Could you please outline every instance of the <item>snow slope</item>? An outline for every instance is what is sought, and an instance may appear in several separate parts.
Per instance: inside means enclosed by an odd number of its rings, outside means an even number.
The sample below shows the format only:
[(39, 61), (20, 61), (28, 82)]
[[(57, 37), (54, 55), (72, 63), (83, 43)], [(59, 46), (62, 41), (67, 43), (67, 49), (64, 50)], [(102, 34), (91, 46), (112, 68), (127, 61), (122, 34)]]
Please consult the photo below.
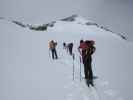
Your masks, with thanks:
[[(132, 100), (133, 96), (132, 95), (132, 91), (133, 93), (132, 87), (133, 81), (131, 77), (132, 75), (132, 65), (133, 65), (132, 61), (133, 57), (132, 56), (133, 44), (126, 41), (122, 39), (116, 35), (96, 27), (97, 26), (87, 26), (80, 24), (61, 21), (57, 21), (53, 27), (49, 27), (47, 31), (34, 31), (23, 28), (16, 26), (13, 23), (2, 20), (0, 22), (0, 60), (0, 93), (0, 100)], [(96, 86), (96, 89), (92, 88), (88, 88), (85, 84), (83, 79), (80, 83), (79, 76), (79, 54), (77, 50), (79, 43), (80, 39), (92, 39), (96, 41), (96, 52), (93, 56), (93, 70), (95, 75), (99, 77), (95, 82)], [(62, 48), (62, 43), (65, 42), (74, 42), (74, 51), (76, 58), (74, 62), (75, 68), (75, 81), (72, 80), (72, 70), (73, 62), (72, 57), (67, 54)], [(48, 41), (52, 39), (56, 40), (58, 43), (57, 51), (60, 59), (53, 61), (50, 57), (48, 47)], [(82, 69), (82, 76), (83, 74), (83, 67)]]

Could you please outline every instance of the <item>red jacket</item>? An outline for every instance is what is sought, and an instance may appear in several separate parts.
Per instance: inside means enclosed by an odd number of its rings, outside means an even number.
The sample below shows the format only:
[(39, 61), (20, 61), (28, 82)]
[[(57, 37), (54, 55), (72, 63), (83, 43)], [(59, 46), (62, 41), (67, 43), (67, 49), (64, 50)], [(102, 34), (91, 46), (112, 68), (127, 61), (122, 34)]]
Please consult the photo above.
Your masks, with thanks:
[(83, 49), (87, 49), (88, 47), (88, 46), (84, 41), (82, 44), (81, 42), (79, 48), (83, 50)]

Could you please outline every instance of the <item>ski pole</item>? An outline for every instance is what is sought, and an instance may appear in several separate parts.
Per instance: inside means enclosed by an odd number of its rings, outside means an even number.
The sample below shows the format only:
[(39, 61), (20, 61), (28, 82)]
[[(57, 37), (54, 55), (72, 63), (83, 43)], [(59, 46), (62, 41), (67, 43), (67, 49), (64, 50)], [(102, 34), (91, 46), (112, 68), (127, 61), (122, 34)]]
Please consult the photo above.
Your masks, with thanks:
[(50, 51), (50, 47), (49, 50), (49, 58), (51, 59)]
[(74, 72), (75, 70), (74, 65), (74, 61), (75, 57), (73, 53), (72, 58), (73, 56), (73, 82), (74, 80), (74, 75), (75, 77)]
[(81, 57), (79, 55), (80, 61), (80, 82), (81, 80)]

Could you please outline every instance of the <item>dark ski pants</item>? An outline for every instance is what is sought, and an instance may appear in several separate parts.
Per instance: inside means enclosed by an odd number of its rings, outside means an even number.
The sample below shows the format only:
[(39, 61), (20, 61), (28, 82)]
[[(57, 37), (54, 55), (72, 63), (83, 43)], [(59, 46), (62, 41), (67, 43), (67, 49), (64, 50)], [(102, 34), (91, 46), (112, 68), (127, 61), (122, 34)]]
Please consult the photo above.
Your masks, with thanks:
[(72, 55), (72, 47), (69, 47), (69, 54)]
[(93, 75), (91, 63), (92, 63), (91, 57), (90, 57), (87, 59), (86, 60), (84, 63), (84, 69), (85, 79), (89, 79), (89, 80), (93, 81)]
[(52, 50), (51, 48), (52, 54), (52, 58), (54, 59), (58, 59), (57, 53), (55, 48), (53, 48)]
[(88, 87), (89, 85), (94, 86), (93, 79), (93, 74), (91, 64), (92, 63), (88, 62), (84, 64), (84, 69), (85, 77)]

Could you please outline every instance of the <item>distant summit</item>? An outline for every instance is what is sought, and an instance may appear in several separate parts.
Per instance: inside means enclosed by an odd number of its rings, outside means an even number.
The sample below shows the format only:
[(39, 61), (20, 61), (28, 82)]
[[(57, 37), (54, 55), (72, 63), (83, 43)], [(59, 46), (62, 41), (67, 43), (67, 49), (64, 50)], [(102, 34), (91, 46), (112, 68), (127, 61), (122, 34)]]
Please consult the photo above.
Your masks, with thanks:
[(75, 14), (76, 15), (73, 15), (69, 17), (67, 17), (63, 19), (61, 19), (61, 21), (72, 22), (77, 22), (77, 24), (80, 24), (90, 26), (95, 26), (106, 31), (119, 35), (122, 39), (127, 40), (127, 37), (120, 33), (113, 32), (112, 30), (104, 26), (98, 24), (89, 20)]
[(75, 19), (79, 16), (75, 14), (76, 15), (72, 15), (72, 16), (61, 19), (61, 21), (66, 21), (71, 22), (75, 21)]

